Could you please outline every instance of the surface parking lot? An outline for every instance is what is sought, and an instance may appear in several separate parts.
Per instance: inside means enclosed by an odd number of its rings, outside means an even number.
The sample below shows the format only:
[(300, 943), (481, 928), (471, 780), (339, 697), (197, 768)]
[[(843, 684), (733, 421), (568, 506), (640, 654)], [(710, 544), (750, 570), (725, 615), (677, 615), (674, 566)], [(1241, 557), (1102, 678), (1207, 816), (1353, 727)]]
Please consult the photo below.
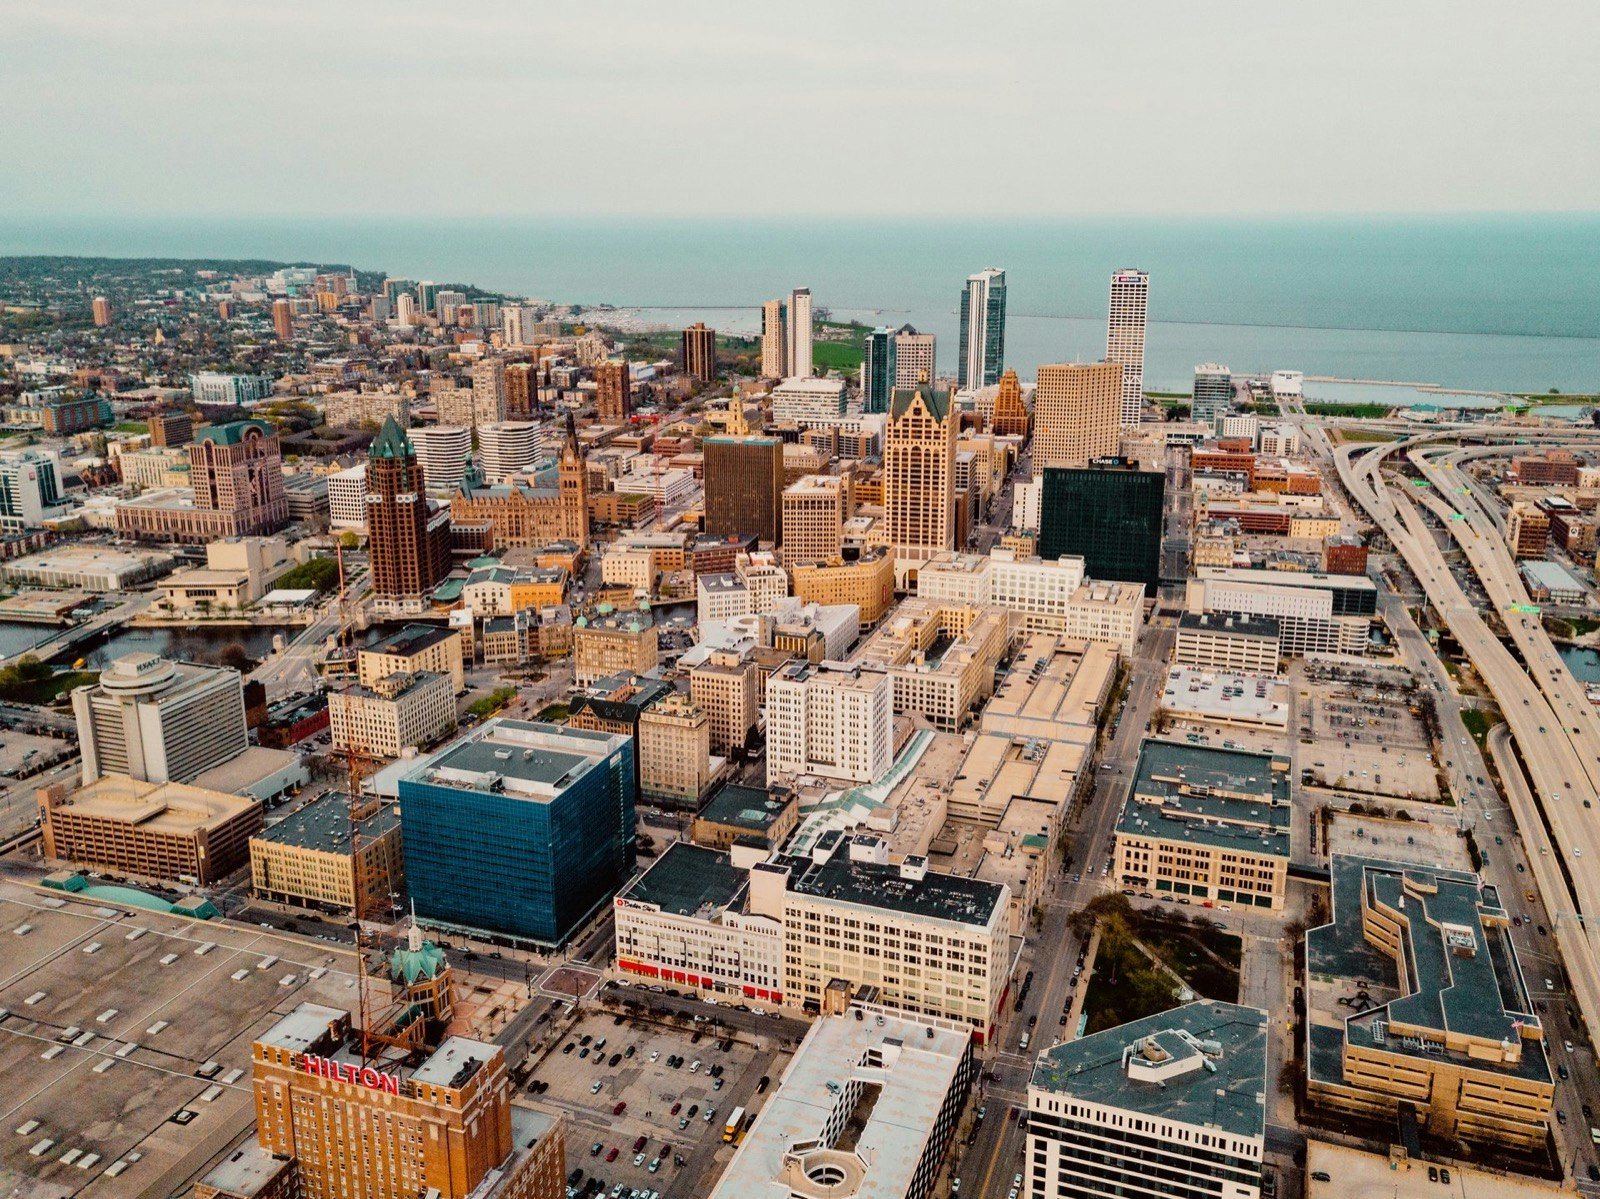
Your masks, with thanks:
[[(560, 1037), (552, 1036), (547, 1054), (534, 1064), (529, 1077), (535, 1101), (567, 1111), (571, 1121), (567, 1135), (569, 1172), (576, 1168), (585, 1171), (579, 1189), (593, 1191), (596, 1179), (604, 1182), (607, 1195), (620, 1183), (624, 1197), (630, 1190), (657, 1191), (664, 1199), (703, 1193), (702, 1181), (721, 1169), (734, 1150), (721, 1141), (726, 1119), (737, 1105), (750, 1109), (762, 1100), (755, 1093), (761, 1074), (776, 1082), (779, 1067), (775, 1050), (752, 1042), (752, 1034), (727, 1032), (722, 1040), (701, 1025), (674, 1026), (650, 1021), (593, 1010), (582, 1013)], [(681, 1056), (682, 1066), (668, 1064)]]
[(1312, 683), (1309, 694), (1302, 692), (1298, 736), (1313, 743), (1301, 745), (1300, 766), (1311, 771), (1316, 782), (1358, 794), (1439, 801), (1437, 775), (1424, 722), (1404, 698), (1395, 698), (1372, 689)]

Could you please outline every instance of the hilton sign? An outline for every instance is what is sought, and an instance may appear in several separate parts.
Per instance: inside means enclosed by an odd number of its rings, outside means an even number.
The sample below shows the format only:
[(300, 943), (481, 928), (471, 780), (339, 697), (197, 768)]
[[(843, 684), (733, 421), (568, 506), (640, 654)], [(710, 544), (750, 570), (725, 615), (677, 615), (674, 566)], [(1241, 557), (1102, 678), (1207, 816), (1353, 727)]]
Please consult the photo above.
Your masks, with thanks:
[(303, 1072), (319, 1077), (351, 1083), (397, 1096), (400, 1094), (400, 1080), (398, 1076), (376, 1070), (369, 1067), (360, 1067), (312, 1054), (303, 1054), (301, 1063)]

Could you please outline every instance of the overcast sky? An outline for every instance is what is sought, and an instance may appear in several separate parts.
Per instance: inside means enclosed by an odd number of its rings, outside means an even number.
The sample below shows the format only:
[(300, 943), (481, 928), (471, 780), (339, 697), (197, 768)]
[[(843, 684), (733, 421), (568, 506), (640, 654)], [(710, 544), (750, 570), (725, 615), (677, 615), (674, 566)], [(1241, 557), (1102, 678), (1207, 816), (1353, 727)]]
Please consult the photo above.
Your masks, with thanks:
[(0, 211), (13, 216), (259, 214), (1029, 215), (1594, 210), (1600, 191), (1600, 5), (1593, 0), (1331, 0), (1041, 0), (1037, 3), (855, 0), (450, 3), (401, 0), (0, 0), (0, 71), (6, 101), (0, 127)]

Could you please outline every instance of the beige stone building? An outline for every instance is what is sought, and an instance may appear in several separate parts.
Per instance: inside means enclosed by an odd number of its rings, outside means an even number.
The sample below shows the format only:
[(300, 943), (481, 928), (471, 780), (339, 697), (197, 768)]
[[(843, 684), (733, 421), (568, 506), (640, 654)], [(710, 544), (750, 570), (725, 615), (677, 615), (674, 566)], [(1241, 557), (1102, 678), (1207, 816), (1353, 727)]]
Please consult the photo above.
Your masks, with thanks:
[(644, 674), (656, 666), (659, 660), (658, 637), (652, 614), (646, 609), (622, 612), (608, 611), (606, 605), (600, 605), (595, 613), (575, 618), (573, 629), (574, 685), (582, 687), (614, 674)]
[[(904, 601), (850, 660), (853, 666), (890, 673), (893, 681), (894, 711), (918, 713), (942, 730), (958, 731), (968, 713), (993, 692), (996, 667), (1010, 643), (1010, 614), (1004, 609), (912, 598)], [(929, 663), (926, 656), (941, 639), (951, 642), (936, 662)]]
[(750, 731), (755, 728), (759, 717), (759, 668), (752, 655), (733, 649), (714, 650), (706, 661), (690, 670), (691, 695), (694, 701), (706, 714), (710, 723), (710, 747), (713, 754), (726, 755), (746, 744)]
[(373, 688), (378, 681), (395, 674), (434, 673), (448, 675), (455, 694), (465, 689), (464, 673), (463, 638), (458, 631), (437, 626), (415, 624), (407, 625), (372, 645), (358, 650), (358, 680), (363, 687)]
[(250, 838), (251, 885), (255, 896), (273, 902), (298, 904), (347, 913), (355, 912), (359, 885), (362, 913), (371, 917), (388, 910), (404, 889), (401, 840), (398, 808), (364, 796), (353, 811), (349, 794), (333, 792), (301, 808)]
[(455, 689), (449, 675), (430, 672), (396, 673), (374, 681), (371, 687), (361, 686), (328, 693), (330, 745), (339, 750), (348, 748), (367, 755), (396, 758), (406, 749), (422, 745), (456, 727)]
[(783, 493), (783, 559), (786, 564), (835, 561), (841, 559), (844, 521), (851, 515), (847, 479), (836, 476), (812, 474), (803, 477), (786, 488)]
[(874, 628), (893, 605), (895, 580), (894, 559), (884, 551), (874, 551), (854, 561), (835, 560), (797, 565), (790, 572), (794, 596), (804, 602), (824, 605), (855, 604), (859, 611), (859, 622), (862, 632)]
[(955, 450), (958, 420), (947, 391), (924, 384), (893, 391), (885, 438), (883, 475), (886, 539), (895, 560), (896, 587), (908, 590), (917, 569), (923, 561), (953, 546), (955, 537)]
[(1122, 365), (1113, 362), (1040, 365), (1038, 372), (1033, 415), (1033, 474), (1039, 479), (1047, 467), (1086, 467), (1093, 458), (1118, 454), (1121, 426)]
[(711, 779), (711, 729), (709, 715), (689, 698), (675, 692), (642, 711), (639, 718), (636, 747), (639, 758), (641, 793), (647, 799), (693, 808), (709, 786)]

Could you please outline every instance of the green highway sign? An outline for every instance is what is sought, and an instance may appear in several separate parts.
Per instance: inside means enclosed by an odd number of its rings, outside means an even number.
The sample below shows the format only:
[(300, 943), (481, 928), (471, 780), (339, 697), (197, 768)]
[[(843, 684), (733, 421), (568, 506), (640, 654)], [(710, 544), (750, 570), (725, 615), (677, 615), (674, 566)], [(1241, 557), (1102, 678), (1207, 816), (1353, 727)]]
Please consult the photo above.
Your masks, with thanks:
[(1450, 520), (1457, 521), (1466, 520), (1467, 518), (1466, 514), (1459, 512), (1455, 512), (1450, 515)]
[(1510, 607), (1510, 611), (1517, 613), (1539, 615), (1542, 610), (1540, 606), (1529, 604), (1515, 604)]

